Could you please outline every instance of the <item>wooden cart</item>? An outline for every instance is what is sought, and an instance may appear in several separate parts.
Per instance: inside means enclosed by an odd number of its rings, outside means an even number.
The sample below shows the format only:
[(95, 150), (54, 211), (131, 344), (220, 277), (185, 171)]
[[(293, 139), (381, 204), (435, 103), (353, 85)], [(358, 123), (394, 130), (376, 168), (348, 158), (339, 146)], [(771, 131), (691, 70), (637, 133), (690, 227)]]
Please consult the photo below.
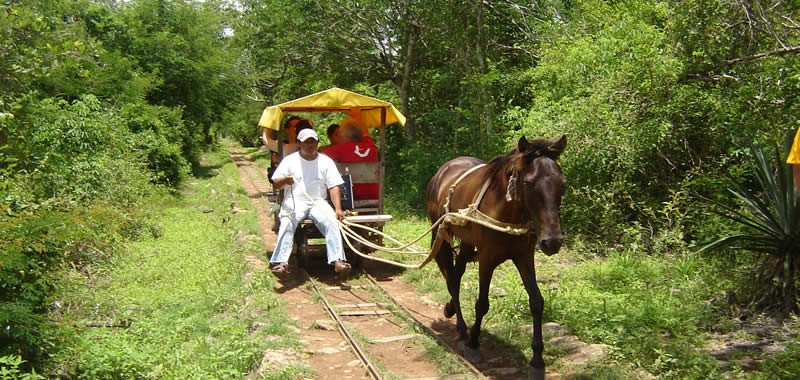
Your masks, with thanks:
[[(379, 191), (377, 200), (364, 200), (354, 199), (351, 211), (354, 215), (345, 217), (348, 221), (371, 227), (379, 231), (392, 217), (384, 212), (384, 195), (386, 132), (386, 126), (393, 124), (405, 125), (405, 118), (391, 103), (338, 88), (332, 88), (327, 90), (266, 108), (263, 112), (259, 124), (265, 135), (268, 130), (281, 131), (284, 117), (288, 114), (297, 113), (344, 113), (351, 116), (355, 114), (365, 126), (378, 132), (378, 138), (375, 142), (379, 150), (378, 162), (337, 163), (340, 173), (344, 175), (348, 172), (351, 183), (378, 183)], [(324, 257), (325, 246), (324, 239), (310, 220), (305, 220), (296, 231), (293, 255), (302, 266), (309, 266), (313, 259), (320, 256)], [(371, 242), (378, 245), (382, 244), (382, 235), (358, 228), (359, 234)], [(356, 266), (362, 260), (345, 242), (345, 254), (348, 260)], [(362, 253), (372, 252), (368, 247), (353, 241), (355, 248)], [(283, 194), (281, 190), (271, 201), (280, 204)], [(280, 223), (277, 212), (274, 215), (276, 231)], [(277, 157), (280, 161), (285, 154), (278, 147)]]

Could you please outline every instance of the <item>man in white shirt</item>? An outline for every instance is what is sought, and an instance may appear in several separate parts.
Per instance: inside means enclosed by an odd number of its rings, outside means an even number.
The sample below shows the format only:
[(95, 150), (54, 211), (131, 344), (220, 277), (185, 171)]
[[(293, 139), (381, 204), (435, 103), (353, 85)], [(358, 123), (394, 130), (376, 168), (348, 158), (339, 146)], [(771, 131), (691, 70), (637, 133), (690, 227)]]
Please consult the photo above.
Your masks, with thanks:
[[(272, 176), (273, 184), (277, 190), (289, 185), (282, 203), (280, 214), (280, 225), (275, 246), (270, 262), (274, 273), (288, 273), (288, 260), (291, 254), (294, 236), (297, 227), (305, 218), (310, 218), (325, 237), (328, 263), (334, 265), (335, 272), (344, 275), (350, 271), (350, 265), (345, 260), (342, 238), (338, 223), (345, 216), (341, 207), (341, 193), (339, 187), (344, 182), (333, 160), (317, 151), (319, 139), (314, 129), (303, 129), (297, 136), (300, 150), (283, 158)], [(329, 205), (326, 199), (329, 191), (334, 208)]]

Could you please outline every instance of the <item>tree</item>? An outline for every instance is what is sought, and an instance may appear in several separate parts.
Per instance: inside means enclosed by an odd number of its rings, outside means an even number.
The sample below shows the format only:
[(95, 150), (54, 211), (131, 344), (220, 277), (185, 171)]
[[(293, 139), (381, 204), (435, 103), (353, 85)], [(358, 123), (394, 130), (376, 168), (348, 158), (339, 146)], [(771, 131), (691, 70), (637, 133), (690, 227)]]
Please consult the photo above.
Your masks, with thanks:
[(133, 62), (137, 71), (155, 79), (155, 86), (147, 90), (145, 98), (149, 103), (183, 109), (189, 139), (183, 142), (187, 148), (186, 155), (192, 157), (200, 147), (195, 144), (210, 143), (214, 138), (211, 128), (212, 124), (222, 119), (222, 114), (236, 104), (244, 90), (246, 83), (235, 68), (235, 59), (239, 52), (232, 47), (226, 33), (226, 9), (216, 2), (192, 2), (177, 0), (139, 0), (117, 4), (110, 18), (94, 26), (93, 33), (107, 46)]

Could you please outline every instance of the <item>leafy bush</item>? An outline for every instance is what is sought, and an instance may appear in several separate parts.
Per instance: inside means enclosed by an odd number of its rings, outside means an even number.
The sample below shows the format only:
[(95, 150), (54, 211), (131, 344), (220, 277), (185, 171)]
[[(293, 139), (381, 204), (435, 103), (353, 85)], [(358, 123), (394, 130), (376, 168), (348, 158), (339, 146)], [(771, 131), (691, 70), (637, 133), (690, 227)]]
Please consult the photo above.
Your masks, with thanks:
[(796, 343), (790, 343), (783, 351), (778, 353), (774, 356), (765, 361), (762, 370), (765, 374), (765, 378), (788, 380), (795, 379), (800, 372), (800, 344)]
[(23, 372), (20, 368), (24, 363), (21, 357), (14, 355), (16, 356), (0, 356), (0, 378), (4, 379), (27, 380), (33, 380), (44, 379), (44, 377), (37, 374), (35, 371), (28, 373)]
[(251, 102), (240, 106), (237, 110), (226, 114), (222, 120), (214, 125), (214, 129), (215, 134), (233, 139), (244, 147), (258, 147), (262, 145), (261, 138), (261, 131), (257, 124), (263, 110), (263, 105), (260, 103)]
[(40, 210), (36, 213), (26, 213), (13, 218), (0, 218), (0, 230), (5, 238), (0, 243), (0, 251), (5, 252), (0, 257), (0, 344), (0, 355), (18, 355), (35, 365), (49, 350), (47, 339), (49, 328), (42, 317), (53, 308), (52, 292), (59, 275), (58, 271), (65, 265), (80, 267), (89, 261), (104, 260), (110, 255), (110, 248), (119, 237), (119, 233), (128, 222), (127, 215), (108, 207), (77, 207), (65, 212)]
[(131, 133), (129, 145), (136, 151), (140, 151), (149, 169), (153, 174), (154, 182), (167, 185), (173, 188), (177, 188), (189, 172), (189, 162), (197, 157), (196, 146), (181, 117), (181, 112), (176, 110), (165, 107), (140, 104), (130, 104), (120, 112)]
[(123, 204), (131, 204), (146, 191), (150, 177), (141, 164), (141, 153), (130, 146), (126, 124), (123, 119), (93, 96), (86, 96), (80, 100), (69, 103), (52, 99), (31, 102), (26, 106), (27, 112), (23, 116), (6, 123), (10, 142), (8, 154), (15, 159), (15, 166), (1, 173), (0, 182), (5, 192), (3, 203), (11, 213), (36, 205), (56, 204), (67, 205), (95, 199), (102, 199)]

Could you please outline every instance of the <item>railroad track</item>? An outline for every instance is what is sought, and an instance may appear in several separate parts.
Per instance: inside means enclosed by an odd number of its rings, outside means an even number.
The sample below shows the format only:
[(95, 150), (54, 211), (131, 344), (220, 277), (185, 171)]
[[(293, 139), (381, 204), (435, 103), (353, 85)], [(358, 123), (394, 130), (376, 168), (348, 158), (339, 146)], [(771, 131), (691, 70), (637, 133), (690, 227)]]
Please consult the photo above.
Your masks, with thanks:
[[(309, 287), (327, 311), (336, 328), (355, 354), (371, 379), (421, 378), (428, 379), (486, 379), (482, 372), (455, 352), (423, 323), (413, 318), (413, 314), (408, 311), (371, 276), (364, 272), (356, 274), (345, 282), (339, 282), (331, 275), (312, 276), (302, 268), (296, 268), (306, 280)], [(438, 375), (430, 377), (430, 369), (421, 368), (419, 357), (430, 355), (431, 346), (437, 346), (438, 357), (427, 360), (437, 364), (435, 371)], [(396, 353), (406, 353), (407, 358), (398, 357)], [(408, 365), (404, 359), (411, 359), (414, 365)], [(392, 357), (385, 357), (386, 352), (395, 353)]]
[[(455, 351), (424, 323), (414, 318), (414, 314), (405, 309), (384, 287), (363, 268), (355, 268), (348, 279), (344, 280), (335, 277), (331, 268), (324, 266), (324, 255), (309, 260), (308, 271), (298, 266), (296, 253), (290, 276), (303, 282), (314, 303), (319, 303), (327, 312), (332, 322), (332, 326), (318, 326), (323, 329), (338, 330), (345, 345), (349, 347), (364, 369), (364, 376), (354, 378), (387, 379), (487, 379), (484, 374)], [(248, 194), (264, 215), (269, 205), (266, 196), (271, 187), (266, 179), (264, 168), (258, 166), (244, 153), (230, 154), (240, 171), (243, 181), (247, 182), (254, 192)], [(338, 378), (343, 372), (334, 372)]]

